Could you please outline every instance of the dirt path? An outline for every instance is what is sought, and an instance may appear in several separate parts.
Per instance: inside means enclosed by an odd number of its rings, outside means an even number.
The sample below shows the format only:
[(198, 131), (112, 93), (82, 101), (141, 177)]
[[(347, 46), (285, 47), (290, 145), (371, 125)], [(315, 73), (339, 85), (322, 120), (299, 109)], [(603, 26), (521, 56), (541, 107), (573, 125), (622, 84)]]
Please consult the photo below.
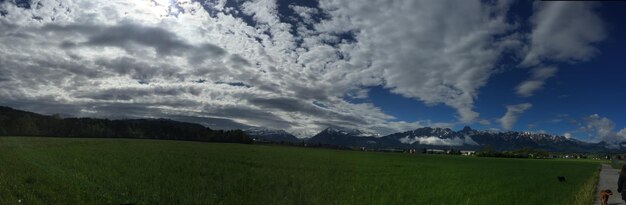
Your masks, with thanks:
[(624, 201), (621, 198), (621, 194), (617, 192), (617, 183), (619, 175), (619, 169), (613, 169), (610, 165), (602, 164), (602, 169), (600, 173), (599, 180), (596, 193), (594, 197), (596, 198), (594, 204), (595, 205), (600, 205), (600, 202), (598, 196), (599, 191), (605, 189), (610, 189), (614, 194), (609, 198), (608, 205), (625, 205)]

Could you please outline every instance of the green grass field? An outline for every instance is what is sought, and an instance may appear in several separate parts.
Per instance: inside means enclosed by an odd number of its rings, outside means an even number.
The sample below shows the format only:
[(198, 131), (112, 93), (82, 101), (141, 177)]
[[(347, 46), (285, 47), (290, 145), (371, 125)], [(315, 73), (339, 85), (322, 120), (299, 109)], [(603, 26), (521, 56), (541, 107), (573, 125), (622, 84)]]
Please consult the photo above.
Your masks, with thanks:
[[(510, 159), (382, 153), (271, 146), (146, 140), (37, 138), (0, 137), (0, 204), (30, 204), (118, 204), (123, 203), (148, 204), (426, 204), (591, 204), (593, 200), (599, 164), (587, 161)], [(567, 183), (559, 183), (556, 178), (559, 174), (567, 177)]]

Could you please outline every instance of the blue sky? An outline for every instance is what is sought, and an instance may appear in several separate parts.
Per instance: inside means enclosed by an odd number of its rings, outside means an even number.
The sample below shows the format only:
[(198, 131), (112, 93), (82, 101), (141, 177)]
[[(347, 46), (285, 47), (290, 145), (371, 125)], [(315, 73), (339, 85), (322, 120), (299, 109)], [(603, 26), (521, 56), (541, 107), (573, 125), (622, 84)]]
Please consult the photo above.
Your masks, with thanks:
[(623, 57), (626, 34), (620, 20), (626, 18), (626, 4), (617, 2), (574, 2), (450, 0), (414, 0), (398, 1), (376, 0), (337, 1), (235, 0), (155, 0), (151, 1), (29, 0), (0, 0), (0, 105), (47, 114), (59, 113), (65, 116), (116, 118), (167, 118), (198, 123), (217, 129), (246, 129), (252, 127), (282, 129), (301, 137), (309, 137), (328, 127), (356, 129), (386, 134), (411, 130), (426, 126), (459, 129), (466, 125), (481, 130), (507, 130), (544, 132), (591, 141), (626, 142), (625, 98), (626, 74), (620, 63)]
[[(620, 63), (626, 53), (626, 41), (619, 36), (626, 36), (626, 31), (620, 19), (626, 19), (626, 13), (622, 12), (626, 8), (626, 4), (619, 2), (604, 2), (597, 11), (606, 24), (608, 35), (606, 40), (597, 44), (598, 54), (590, 61), (573, 63), (567, 62), (558, 62), (554, 64), (559, 68), (558, 74), (547, 81), (542, 90), (527, 98), (518, 96), (513, 92), (516, 86), (527, 78), (529, 69), (517, 67), (515, 60), (505, 60), (501, 62), (503, 71), (495, 74), (490, 78), (486, 86), (480, 89), (475, 105), (476, 109), (482, 116), (490, 121), (489, 126), (478, 122), (454, 124), (453, 129), (460, 129), (467, 124), (476, 129), (488, 129), (499, 128), (497, 121), (506, 111), (505, 105), (531, 102), (533, 106), (518, 117), (518, 121), (511, 130), (545, 132), (558, 135), (565, 133), (571, 133), (574, 137), (585, 140), (592, 140), (595, 135), (580, 130), (579, 120), (594, 113), (612, 120), (617, 127), (626, 127), (626, 122), (624, 118), (626, 98), (626, 71)], [(444, 122), (455, 122), (455, 110), (440, 104), (429, 106), (419, 101), (393, 93), (381, 86), (369, 87), (369, 97), (365, 99), (351, 99), (355, 102), (370, 102), (381, 108), (386, 113), (394, 116), (399, 121), (430, 120)], [(517, 2), (509, 15), (527, 18), (531, 15), (532, 2)]]

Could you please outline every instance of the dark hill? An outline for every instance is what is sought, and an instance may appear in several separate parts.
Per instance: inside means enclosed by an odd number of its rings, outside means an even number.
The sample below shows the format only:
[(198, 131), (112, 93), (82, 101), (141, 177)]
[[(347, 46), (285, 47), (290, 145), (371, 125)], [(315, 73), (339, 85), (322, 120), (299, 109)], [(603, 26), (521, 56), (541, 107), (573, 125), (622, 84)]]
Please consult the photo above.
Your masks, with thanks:
[(251, 143), (251, 139), (241, 130), (233, 130), (229, 131), (215, 130), (210, 129), (198, 124), (181, 122), (165, 119), (132, 119), (116, 120), (89, 118), (63, 118), (56, 116), (50, 116), (33, 113), (0, 106), (0, 136), (32, 136), (55, 137), (74, 137), (97, 138), (129, 138), (152, 139), (181, 140), (216, 142), (224, 142)]

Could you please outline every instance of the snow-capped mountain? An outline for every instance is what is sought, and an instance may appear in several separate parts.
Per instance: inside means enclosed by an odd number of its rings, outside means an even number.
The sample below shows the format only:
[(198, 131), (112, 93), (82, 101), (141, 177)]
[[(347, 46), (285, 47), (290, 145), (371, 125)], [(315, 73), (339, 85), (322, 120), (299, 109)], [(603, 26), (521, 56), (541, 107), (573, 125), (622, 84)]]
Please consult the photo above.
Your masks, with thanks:
[(337, 134), (354, 136), (361, 137), (379, 137), (380, 135), (376, 133), (369, 132), (356, 129), (348, 130), (346, 130), (330, 127), (326, 129), (321, 132), (326, 132), (332, 134)]
[(601, 145), (583, 142), (575, 139), (569, 139), (563, 136), (557, 136), (543, 133), (521, 132), (510, 131), (504, 132), (493, 132), (479, 131), (472, 135), (472, 138), (481, 145), (491, 145), (497, 149), (502, 150), (507, 150), (518, 149), (526, 147), (546, 149), (552, 151), (591, 151), (605, 149)]
[(302, 141), (293, 135), (283, 130), (270, 129), (262, 128), (249, 128), (251, 129), (244, 130), (244, 132), (254, 139), (258, 139), (266, 141), (281, 142), (281, 141), (286, 142), (298, 142)]
[(267, 141), (280, 142), (301, 142), (304, 140), (311, 144), (316, 144), (343, 147), (391, 148), (441, 148), (470, 149), (477, 150), (487, 145), (491, 146), (497, 150), (513, 150), (525, 148), (538, 148), (550, 151), (557, 151), (594, 152), (607, 150), (605, 144), (601, 143), (590, 143), (584, 142), (574, 139), (542, 133), (507, 131), (494, 131), (490, 130), (482, 131), (475, 130), (469, 127), (465, 127), (459, 131), (455, 131), (449, 128), (438, 128), (424, 127), (409, 131), (390, 134), (382, 137), (378, 134), (355, 129), (351, 130), (330, 127), (323, 130), (314, 136), (308, 139), (300, 139), (289, 133), (283, 130), (278, 130), (259, 128), (253, 128), (244, 131), (253, 138)]
[(414, 130), (392, 134), (381, 137), (376, 137), (372, 134), (359, 131), (349, 131), (332, 128), (326, 129), (309, 139), (309, 143), (317, 143), (338, 146), (357, 147), (380, 148), (438, 148), (475, 149), (488, 145), (498, 150), (512, 150), (526, 148), (539, 148), (551, 151), (593, 151), (602, 150), (605, 148), (597, 144), (583, 142), (575, 139), (569, 139), (562, 136), (556, 136), (543, 133), (521, 132), (508, 131), (504, 132), (484, 131), (479, 131), (466, 127), (459, 131), (455, 131), (448, 128), (438, 128), (424, 127)]
[(475, 131), (468, 127), (458, 132), (456, 132), (448, 128), (436, 128), (424, 127), (415, 130), (391, 134), (383, 137), (384, 144), (388, 146), (394, 146), (394, 144), (401, 143), (403, 147), (437, 146), (454, 146), (458, 147), (471, 146), (478, 146), (479, 144), (470, 137)]
[(359, 130), (346, 130), (335, 128), (329, 127), (314, 136), (308, 140), (309, 143), (318, 144), (322, 144), (338, 146), (356, 146), (354, 147), (367, 146), (365, 147), (373, 146), (378, 143), (377, 141), (378, 134), (368, 132)]

